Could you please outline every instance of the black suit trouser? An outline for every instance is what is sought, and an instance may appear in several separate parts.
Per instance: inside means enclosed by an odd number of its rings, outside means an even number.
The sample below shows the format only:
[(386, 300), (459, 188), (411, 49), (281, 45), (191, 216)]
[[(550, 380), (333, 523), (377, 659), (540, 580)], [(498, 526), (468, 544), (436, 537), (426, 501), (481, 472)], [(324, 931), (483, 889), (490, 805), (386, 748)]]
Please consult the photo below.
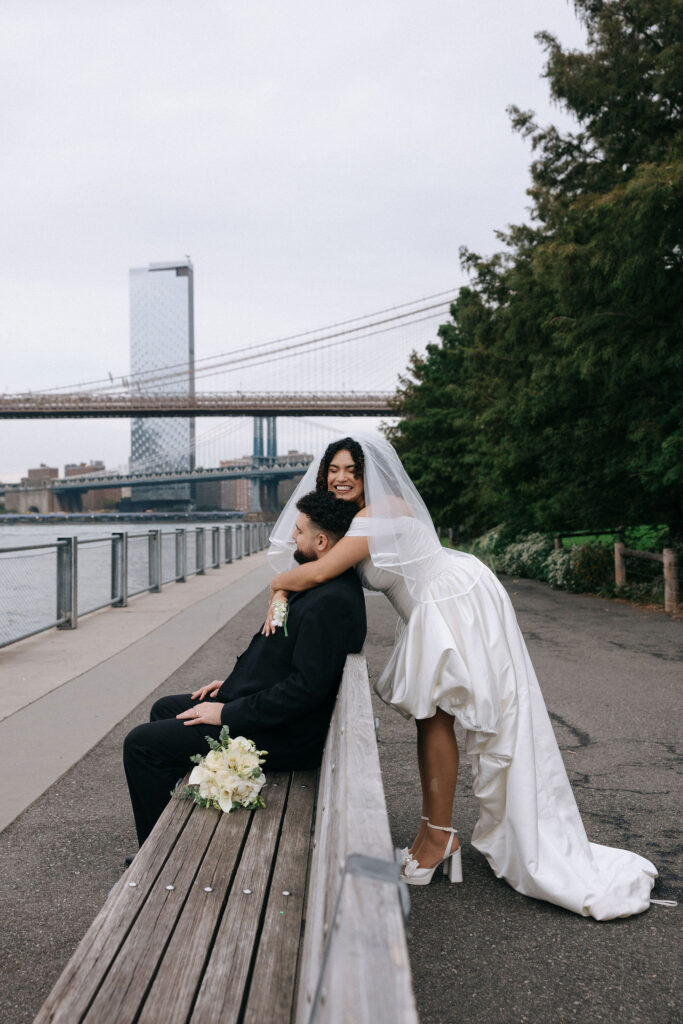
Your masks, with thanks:
[(218, 740), (221, 726), (199, 725), (186, 726), (183, 721), (176, 718), (178, 714), (196, 705), (189, 693), (162, 698), (154, 703), (150, 713), (150, 722), (136, 727), (126, 737), (123, 750), (124, 766), (132, 804), (138, 840), (141, 845), (148, 836), (169, 800), (171, 791), (179, 779), (193, 766), (190, 757), (198, 753), (204, 755), (209, 751), (206, 735)]

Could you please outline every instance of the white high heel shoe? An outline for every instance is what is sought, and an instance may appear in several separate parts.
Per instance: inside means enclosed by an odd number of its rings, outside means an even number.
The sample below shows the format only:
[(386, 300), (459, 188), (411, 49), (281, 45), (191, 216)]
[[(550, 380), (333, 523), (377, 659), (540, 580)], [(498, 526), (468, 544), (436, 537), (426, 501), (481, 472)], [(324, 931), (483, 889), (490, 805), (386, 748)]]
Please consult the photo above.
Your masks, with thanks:
[[(399, 862), (405, 865), (411, 858), (411, 850), (408, 846), (404, 848), (400, 849), (399, 848), (397, 858)], [(421, 821), (429, 822), (428, 816), (421, 815), (420, 817)]]
[(401, 878), (404, 882), (414, 885), (424, 885), (429, 884), (437, 868), (443, 863), (444, 872), (452, 883), (462, 883), (462, 876), (461, 852), (460, 846), (455, 850), (451, 850), (457, 833), (456, 829), (433, 825), (428, 822), (428, 828), (449, 833), (450, 836), (442, 859), (433, 868), (421, 868), (418, 861), (412, 858), (405, 864)]

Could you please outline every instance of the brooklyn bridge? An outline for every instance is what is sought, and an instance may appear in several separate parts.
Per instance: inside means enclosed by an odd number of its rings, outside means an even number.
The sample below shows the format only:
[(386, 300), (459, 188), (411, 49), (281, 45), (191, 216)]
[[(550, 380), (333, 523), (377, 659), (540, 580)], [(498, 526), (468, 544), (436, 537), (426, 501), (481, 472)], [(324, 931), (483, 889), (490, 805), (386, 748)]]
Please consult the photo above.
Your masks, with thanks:
[[(185, 486), (183, 492), (190, 506), (196, 495), (195, 485), (222, 480), (250, 480), (252, 511), (275, 504), (278, 482), (301, 476), (324, 437), (349, 433), (363, 421), (372, 429), (380, 418), (391, 421), (396, 390), (412, 359), (437, 339), (438, 325), (446, 320), (455, 291), (451, 290), (321, 328), (259, 344), (242, 345), (217, 355), (181, 363), (154, 366), (130, 375), (113, 376), (44, 390), (0, 394), (0, 420), (44, 420), (129, 419), (134, 423), (149, 422), (148, 433), (153, 436), (155, 421), (190, 421), (190, 443), (180, 443), (176, 452), (165, 450), (117, 469), (57, 476), (41, 482), (38, 496), (27, 483), (6, 485), (7, 509), (44, 511), (48, 491), (53, 505), (65, 511), (79, 511), (85, 492), (130, 487), (134, 496), (164, 495), (162, 488)], [(216, 425), (202, 433), (195, 429), (195, 421), (210, 420)], [(251, 420), (247, 449), (246, 421)]]

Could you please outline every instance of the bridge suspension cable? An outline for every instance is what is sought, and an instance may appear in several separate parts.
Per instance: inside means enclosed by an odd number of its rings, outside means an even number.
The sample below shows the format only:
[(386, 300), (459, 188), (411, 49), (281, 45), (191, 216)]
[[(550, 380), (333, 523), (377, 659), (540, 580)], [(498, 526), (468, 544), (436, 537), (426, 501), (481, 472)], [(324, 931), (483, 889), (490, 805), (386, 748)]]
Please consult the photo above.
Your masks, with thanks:
[[(266, 342), (242, 347), (217, 355), (205, 357), (195, 362), (195, 379), (215, 375), (235, 372), (294, 357), (308, 350), (319, 351), (394, 330), (399, 326), (410, 326), (434, 319), (449, 306), (454, 296), (454, 288), (365, 315), (338, 322), (325, 327), (302, 332)], [(137, 374), (133, 380), (125, 375), (103, 378), (74, 385), (62, 385), (34, 392), (39, 394), (90, 388), (93, 392), (129, 390), (132, 382), (139, 391), (150, 385), (181, 383), (190, 379), (187, 363), (174, 363)], [(395, 312), (447, 295), (451, 298), (429, 305), (409, 309), (405, 312)], [(386, 312), (395, 314), (380, 319)], [(417, 316), (424, 313), (428, 316)]]

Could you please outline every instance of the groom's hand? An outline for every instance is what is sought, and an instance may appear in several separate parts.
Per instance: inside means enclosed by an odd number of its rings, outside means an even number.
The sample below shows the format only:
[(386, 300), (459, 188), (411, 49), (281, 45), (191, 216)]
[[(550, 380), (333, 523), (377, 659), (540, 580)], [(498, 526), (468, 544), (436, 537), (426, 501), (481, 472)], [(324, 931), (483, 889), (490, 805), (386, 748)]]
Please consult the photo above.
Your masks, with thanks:
[(215, 697), (220, 689), (222, 682), (218, 680), (214, 680), (214, 681), (202, 687), (191, 694), (191, 699), (203, 701), (207, 699), (207, 697)]
[(224, 703), (212, 702), (201, 703), (176, 716), (179, 719), (187, 726), (192, 725), (208, 725), (217, 726), (221, 725), (221, 714)]

